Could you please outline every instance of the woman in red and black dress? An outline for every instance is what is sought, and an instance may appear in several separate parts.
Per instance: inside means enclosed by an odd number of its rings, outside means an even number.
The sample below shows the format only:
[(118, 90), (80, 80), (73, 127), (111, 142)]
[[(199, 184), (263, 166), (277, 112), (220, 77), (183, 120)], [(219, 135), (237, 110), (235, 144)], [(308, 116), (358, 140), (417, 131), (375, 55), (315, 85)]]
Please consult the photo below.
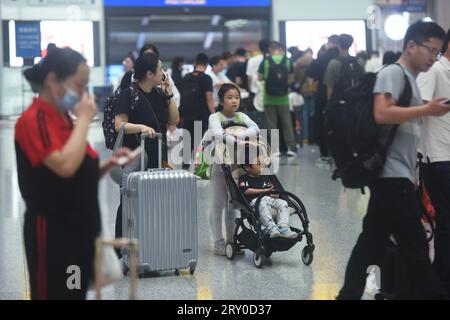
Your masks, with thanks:
[[(77, 52), (67, 48), (54, 48), (40, 63), (25, 71), (25, 77), (35, 91), (39, 91), (39, 97), (34, 99), (32, 105), (24, 112), (16, 123), (15, 140), (19, 186), (26, 205), (24, 232), (25, 247), (29, 273), (32, 299), (84, 299), (93, 273), (95, 239), (99, 234), (101, 226), (98, 199), (98, 179), (117, 163), (117, 156), (129, 154), (129, 150), (122, 150), (99, 166), (98, 154), (87, 144), (87, 132), (92, 119), (96, 114), (96, 107), (92, 98), (88, 97), (86, 89), (89, 79), (89, 69), (84, 58)], [(69, 115), (69, 111), (73, 112), (77, 118), (75, 125)]]

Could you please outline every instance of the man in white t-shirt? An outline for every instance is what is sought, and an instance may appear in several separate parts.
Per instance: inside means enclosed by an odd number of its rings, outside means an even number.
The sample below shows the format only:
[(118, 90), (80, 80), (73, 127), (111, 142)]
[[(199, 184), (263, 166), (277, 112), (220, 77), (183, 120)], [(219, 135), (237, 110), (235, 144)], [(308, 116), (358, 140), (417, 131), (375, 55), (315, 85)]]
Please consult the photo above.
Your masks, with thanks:
[(268, 51), (268, 42), (262, 39), (259, 43), (260, 54), (253, 57), (248, 60), (246, 74), (248, 78), (248, 86), (249, 90), (253, 93), (254, 97), (253, 103), (255, 107), (258, 111), (263, 112), (264, 110), (263, 101), (263, 97), (264, 89), (263, 82), (258, 80), (258, 70), (264, 58), (264, 56)]
[[(423, 124), (419, 147), (419, 151), (423, 156), (423, 162), (421, 166), (424, 182), (428, 191), (433, 205), (436, 211), (436, 234), (434, 242), (435, 253), (434, 266), (441, 280), (450, 293), (450, 113), (448, 113), (442, 117), (425, 117)], [(447, 34), (443, 49), (444, 55), (439, 58), (428, 72), (420, 74), (417, 81), (421, 92), (422, 98), (425, 103), (435, 98), (444, 97), (450, 98), (450, 29)]]
[(218, 56), (213, 56), (210, 61), (211, 69), (206, 71), (206, 74), (210, 76), (212, 80), (214, 89), (214, 100), (216, 107), (219, 105), (219, 101), (218, 92), (221, 86), (225, 83), (231, 83), (231, 81), (223, 72), (226, 67), (226, 62), (223, 58)]

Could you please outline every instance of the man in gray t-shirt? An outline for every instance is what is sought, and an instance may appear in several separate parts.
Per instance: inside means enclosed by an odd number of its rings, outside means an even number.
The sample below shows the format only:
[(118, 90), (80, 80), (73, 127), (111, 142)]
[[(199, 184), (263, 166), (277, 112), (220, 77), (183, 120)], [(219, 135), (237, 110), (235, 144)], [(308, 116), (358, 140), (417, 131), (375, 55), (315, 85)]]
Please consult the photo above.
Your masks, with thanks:
[[(416, 118), (405, 122), (401, 124), (398, 129), (394, 140), (388, 152), (386, 162), (380, 176), (384, 178), (406, 178), (415, 184), (416, 161), (417, 150), (420, 134), (420, 119)], [(405, 85), (404, 73), (407, 75), (412, 89), (412, 98), (410, 104), (411, 107), (422, 105), (422, 101), (415, 77), (406, 68), (401, 65), (390, 65), (381, 70), (378, 74), (376, 83), (374, 89), (374, 94), (390, 95), (397, 102), (404, 91)]]
[[(379, 177), (369, 187), (371, 192), (368, 210), (363, 222), (363, 229), (353, 250), (346, 269), (344, 285), (336, 299), (360, 299), (364, 292), (368, 268), (375, 265), (380, 267), (381, 277), (389, 273), (395, 274), (399, 271), (409, 277), (407, 282), (401, 285), (396, 292), (389, 292), (397, 298), (406, 299), (444, 298), (448, 296), (432, 267), (429, 257), (427, 240), (421, 221), (421, 215), (416, 195), (415, 174), (417, 146), (419, 142), (421, 118), (425, 116), (441, 116), (450, 111), (450, 107), (442, 103), (445, 99), (434, 99), (424, 105), (415, 79), (419, 73), (426, 71), (432, 66), (442, 47), (445, 31), (435, 23), (420, 21), (410, 26), (405, 36), (403, 53), (398, 62), (401, 66), (396, 65), (388, 66), (380, 71), (374, 88), (374, 117), (377, 124), (399, 125), (394, 141), (387, 153), (387, 160)], [(389, 239), (392, 234), (395, 238), (402, 262), (403, 270), (389, 270), (389, 265), (380, 265)], [(408, 108), (397, 105), (405, 86), (405, 72), (412, 87), (412, 98)]]

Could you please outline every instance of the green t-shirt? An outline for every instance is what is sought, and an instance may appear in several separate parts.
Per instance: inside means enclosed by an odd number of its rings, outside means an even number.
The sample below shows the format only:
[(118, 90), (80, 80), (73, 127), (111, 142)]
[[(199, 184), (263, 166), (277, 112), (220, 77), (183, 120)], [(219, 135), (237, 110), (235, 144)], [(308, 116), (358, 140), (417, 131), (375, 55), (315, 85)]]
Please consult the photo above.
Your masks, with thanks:
[[(284, 105), (289, 106), (289, 98), (288, 94), (287, 94), (283, 96), (272, 96), (268, 94), (264, 87), (264, 105)], [(260, 65), (258, 71), (261, 74), (265, 76), (268, 72), (268, 64), (265, 58), (262, 63)], [(293, 64), (291, 60), (287, 58), (288, 74), (292, 74), (294, 70)], [(272, 58), (275, 63), (279, 64), (283, 61), (283, 56), (281, 55), (276, 55), (272, 56)]]

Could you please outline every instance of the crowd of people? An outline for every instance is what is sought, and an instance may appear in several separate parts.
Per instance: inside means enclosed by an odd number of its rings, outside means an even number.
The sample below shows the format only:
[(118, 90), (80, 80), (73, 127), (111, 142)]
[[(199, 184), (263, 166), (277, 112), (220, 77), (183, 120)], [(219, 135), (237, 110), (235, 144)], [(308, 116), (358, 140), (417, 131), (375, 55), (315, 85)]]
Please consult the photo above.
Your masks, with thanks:
[[(226, 133), (224, 124), (232, 122), (247, 128), (241, 136), (255, 136), (263, 129), (280, 130), (281, 145), (273, 156), (298, 157), (298, 146), (317, 144), (321, 154), (316, 163), (320, 167), (331, 167), (334, 163), (328, 151), (325, 110), (343, 91), (356, 85), (366, 72), (378, 72), (374, 92), (374, 119), (378, 124), (399, 125), (381, 174), (370, 186), (371, 193), (368, 211), (363, 223), (363, 230), (350, 257), (339, 299), (360, 299), (364, 290), (367, 266), (375, 265), (382, 255), (388, 238), (393, 234), (415, 288), (403, 293), (403, 297), (420, 298), (445, 298), (450, 290), (450, 108), (446, 101), (450, 96), (450, 34), (433, 22), (416, 22), (405, 35), (403, 53), (385, 52), (381, 60), (379, 52), (359, 53), (355, 58), (348, 53), (354, 41), (350, 34), (330, 35), (315, 57), (313, 50), (286, 49), (277, 41), (259, 41), (259, 52), (250, 53), (240, 47), (233, 53), (210, 57), (200, 52), (195, 59), (193, 72), (183, 72), (184, 57), (175, 58), (168, 73), (163, 68), (162, 55), (154, 44), (146, 44), (137, 55), (129, 54), (124, 58), (125, 72), (114, 94), (112, 113), (113, 137), (122, 131), (124, 135), (122, 146), (105, 162), (99, 165), (97, 153), (87, 143), (88, 126), (96, 113), (96, 106), (86, 92), (89, 76), (89, 69), (84, 58), (72, 49), (53, 48), (40, 63), (25, 71), (26, 78), (38, 95), (17, 122), (15, 138), (20, 189), (26, 204), (25, 225), (25, 244), (33, 299), (84, 299), (93, 274), (94, 240), (100, 233), (100, 219), (98, 201), (98, 180), (117, 164), (120, 157), (127, 156), (140, 144), (139, 134), (146, 133), (153, 137), (160, 132), (163, 136), (163, 147), (167, 145), (167, 136), (175, 130), (183, 129), (184, 144), (183, 169), (192, 170), (193, 153), (207, 130), (233, 144), (242, 137)], [(225, 244), (233, 237), (234, 219), (227, 210), (223, 172), (213, 165), (211, 179), (214, 194), (212, 210), (209, 215), (214, 242), (213, 254), (225, 255)], [(423, 155), (422, 171), (436, 214), (435, 258), (433, 266), (428, 256), (428, 247), (415, 192), (416, 184), (417, 150)], [(285, 203), (279, 199), (267, 197), (263, 202), (264, 229), (268, 237), (291, 237)], [(255, 195), (271, 188), (260, 177), (260, 163), (246, 165), (247, 174), (240, 179), (241, 191), (252, 201)], [(164, 167), (172, 168), (166, 147), (159, 156), (156, 142), (150, 139), (145, 144), (146, 168), (156, 168), (160, 156)], [(82, 268), (82, 291), (67, 290), (66, 282), (66, 266), (75, 264)], [(412, 97), (405, 108), (397, 105), (408, 82), (412, 87)], [(122, 237), (121, 203), (117, 211), (116, 237)], [(273, 207), (279, 211), (279, 221), (273, 221), (266, 207)], [(196, 123), (201, 124), (201, 134), (196, 134)], [(221, 227), (224, 218), (226, 229), (225, 238)]]

